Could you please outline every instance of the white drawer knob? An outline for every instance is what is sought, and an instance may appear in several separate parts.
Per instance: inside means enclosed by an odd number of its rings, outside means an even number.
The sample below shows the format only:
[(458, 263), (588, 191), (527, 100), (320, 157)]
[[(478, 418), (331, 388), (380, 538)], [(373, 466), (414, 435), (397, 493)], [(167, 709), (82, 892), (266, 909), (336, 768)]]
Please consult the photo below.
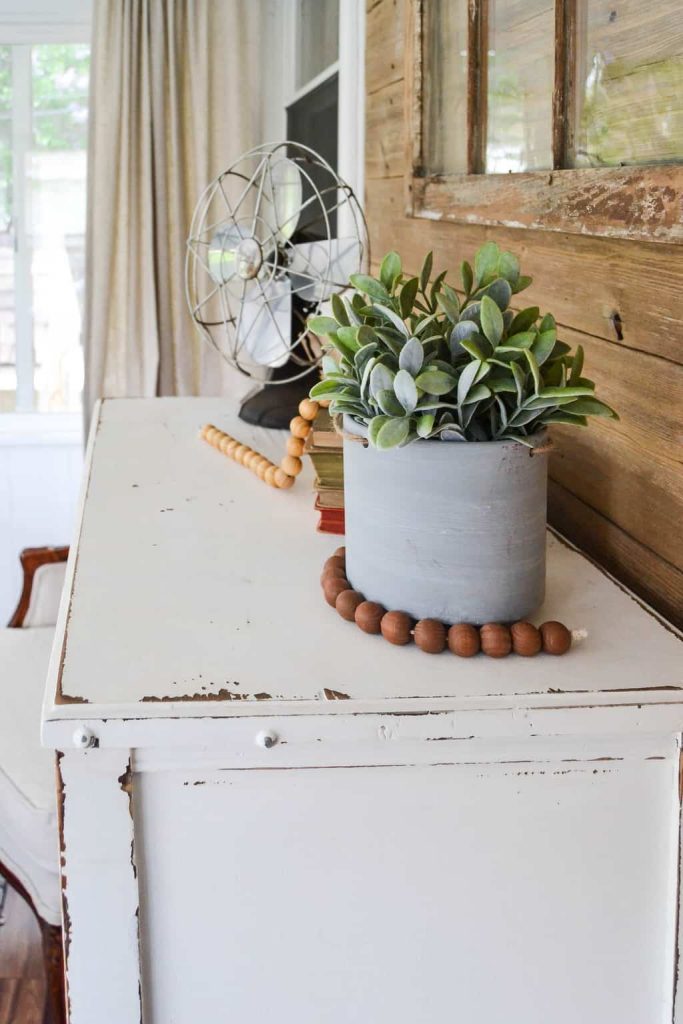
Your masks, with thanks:
[(97, 739), (94, 733), (88, 728), (84, 726), (80, 726), (75, 731), (73, 735), (73, 742), (74, 746), (80, 749), (89, 749), (97, 745)]
[(259, 746), (265, 749), (270, 749), (278, 742), (278, 735), (271, 731), (262, 731), (257, 734), (255, 742)]

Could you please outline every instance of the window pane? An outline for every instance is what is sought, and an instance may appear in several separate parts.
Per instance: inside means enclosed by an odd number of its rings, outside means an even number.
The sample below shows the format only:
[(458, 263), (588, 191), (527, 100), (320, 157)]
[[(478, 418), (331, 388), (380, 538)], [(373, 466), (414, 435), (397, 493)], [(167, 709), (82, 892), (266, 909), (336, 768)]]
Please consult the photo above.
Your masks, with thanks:
[(489, 0), (488, 105), (486, 171), (490, 173), (504, 173), (552, 167), (552, 99), (554, 80), (554, 6), (551, 0)]
[(0, 412), (14, 411), (16, 403), (16, 362), (14, 308), (14, 246), (11, 225), (12, 201), (12, 124), (11, 117), (12, 95), (12, 69), (11, 47), (0, 45)]
[(467, 0), (432, 0), (424, 4), (423, 47), (424, 86), (423, 93), (423, 149), (427, 172), (435, 174), (465, 173), (467, 166)]
[(84, 261), (89, 51), (86, 45), (49, 44), (32, 47), (32, 144), (27, 163), (29, 213), (28, 221), (32, 247), (32, 268), (36, 402), (39, 410), (66, 411), (80, 409), (83, 373), (80, 339), (84, 275)]
[(634, 0), (579, 0), (577, 36), (577, 86), (574, 166), (593, 166), (677, 161), (683, 158), (683, 13), (679, 0), (661, 0), (657, 4)]
[(339, 0), (298, 0), (297, 23), (297, 68), (296, 80), (297, 88), (302, 87), (338, 60)]

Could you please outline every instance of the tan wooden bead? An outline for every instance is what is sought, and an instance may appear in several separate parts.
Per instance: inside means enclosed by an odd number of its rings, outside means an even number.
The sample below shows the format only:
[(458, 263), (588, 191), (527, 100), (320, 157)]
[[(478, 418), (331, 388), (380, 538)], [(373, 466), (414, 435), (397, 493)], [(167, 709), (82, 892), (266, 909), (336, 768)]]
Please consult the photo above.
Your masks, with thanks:
[(209, 424), (205, 429), (205, 438), (208, 442), (212, 444), (214, 443), (214, 439), (218, 433), (217, 428)]
[(416, 622), (414, 633), (414, 639), (417, 646), (426, 653), (435, 654), (441, 653), (446, 648), (446, 629), (443, 623), (435, 619), (423, 619)]
[(562, 623), (552, 620), (544, 623), (540, 626), (540, 630), (542, 638), (543, 650), (546, 653), (557, 656), (565, 654), (571, 648), (572, 637), (570, 631)]
[(471, 657), (480, 652), (480, 637), (478, 629), (471, 624), (463, 623), (459, 623), (451, 626), (448, 632), (448, 645), (450, 650), (456, 655), (460, 657)]
[(231, 440), (228, 435), (224, 435), (219, 438), (218, 442), (218, 446), (220, 450), (223, 454), (227, 454), (229, 445)]
[(481, 627), (480, 632), (481, 649), (484, 654), (490, 657), (497, 658), (501, 658), (510, 654), (512, 647), (512, 643), (510, 631), (507, 626), (496, 623), (487, 623)]
[(229, 438), (225, 450), (225, 454), (229, 457), (234, 459), (234, 455), (236, 450), (240, 443), (234, 438)]
[(337, 597), (344, 591), (349, 590), (349, 585), (347, 580), (328, 578), (323, 585), (323, 590), (327, 603), (333, 607), (335, 607)]
[(526, 621), (520, 621), (513, 624), (510, 629), (513, 650), (515, 654), (524, 657), (532, 657), (536, 655), (540, 652), (542, 645), (542, 639), (540, 631), (533, 625)]
[(263, 459), (257, 466), (256, 471), (258, 476), (260, 480), (265, 481), (266, 472), (270, 465), (271, 465), (267, 459)]
[(287, 454), (294, 457), (298, 457), (302, 455), (304, 450), (304, 440), (298, 437), (291, 436), (287, 439), (286, 446), (286, 450)]
[(281, 468), (277, 468), (275, 472), (274, 478), (276, 486), (280, 489), (289, 489), (294, 483), (294, 477), (289, 475)]
[(246, 445), (238, 444), (233, 453), (233, 459), (239, 464), (244, 464), (244, 460), (249, 450)]
[(355, 621), (355, 613), (357, 608), (364, 600), (364, 596), (359, 592), (349, 589), (347, 589), (340, 592), (336, 598), (335, 607), (339, 615), (344, 619), (351, 622)]
[(391, 643), (397, 645), (404, 645), (409, 643), (412, 639), (412, 635), (413, 621), (407, 613), (400, 611), (389, 611), (383, 617), (381, 623), (381, 630), (383, 637)]
[(386, 612), (385, 608), (381, 605), (375, 602), (367, 601), (363, 601), (356, 608), (354, 617), (356, 623), (361, 630), (369, 634), (379, 634), (381, 631), (381, 622)]
[(247, 449), (246, 453), (243, 454), (242, 463), (246, 469), (250, 469), (257, 456), (257, 453), (250, 449)]
[(345, 572), (345, 559), (338, 555), (334, 554), (325, 561), (323, 568), (323, 572), (329, 569), (336, 568), (340, 569)]
[(314, 420), (319, 410), (319, 405), (316, 401), (306, 398), (300, 402), (298, 409), (300, 416), (309, 422)]
[(277, 467), (271, 464), (267, 468), (265, 472), (265, 482), (269, 485), (275, 487), (277, 486), (275, 482), (275, 475), (277, 471)]
[(294, 456), (285, 455), (281, 462), (281, 468), (290, 476), (295, 477), (302, 471), (302, 460)]
[(290, 429), (293, 436), (297, 438), (303, 439), (307, 437), (311, 429), (311, 424), (301, 416), (295, 416), (290, 423)]

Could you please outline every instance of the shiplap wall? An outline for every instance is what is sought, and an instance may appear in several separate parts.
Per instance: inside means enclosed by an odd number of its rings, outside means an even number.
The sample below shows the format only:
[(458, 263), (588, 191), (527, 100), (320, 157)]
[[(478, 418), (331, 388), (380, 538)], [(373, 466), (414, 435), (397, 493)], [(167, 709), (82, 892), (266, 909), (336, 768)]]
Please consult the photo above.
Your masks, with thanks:
[[(476, 227), (405, 216), (408, 145), (405, 110), (405, 0), (368, 0), (366, 19), (366, 206), (373, 258), (377, 264), (386, 250), (398, 249), (408, 270), (417, 272), (427, 250), (434, 249), (435, 269), (453, 268), (449, 276), (455, 284), (458, 265), (489, 237), (521, 256), (523, 272), (533, 275), (534, 283), (524, 294), (525, 303), (555, 313), (563, 340), (585, 346), (585, 372), (596, 381), (600, 395), (620, 412), (621, 422), (593, 421), (587, 430), (558, 427), (553, 434), (557, 447), (550, 464), (549, 520), (670, 619), (683, 626), (683, 330), (683, 247), (537, 231)], [(615, 313), (620, 318), (620, 339), (615, 324)]]

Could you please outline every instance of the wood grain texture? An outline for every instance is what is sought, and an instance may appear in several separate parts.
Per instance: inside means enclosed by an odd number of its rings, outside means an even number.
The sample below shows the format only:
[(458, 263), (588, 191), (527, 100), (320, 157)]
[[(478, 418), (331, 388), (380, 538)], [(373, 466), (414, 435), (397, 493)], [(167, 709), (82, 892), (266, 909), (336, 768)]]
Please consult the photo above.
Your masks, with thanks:
[[(390, 52), (395, 65), (409, 0), (380, 0), (372, 5), (373, 35), (368, 34), (366, 59), (374, 90), (367, 98), (368, 138), (367, 213), (373, 252), (378, 261), (387, 249), (398, 249), (408, 272), (418, 272), (425, 253), (433, 248), (435, 268), (451, 267), (449, 279), (457, 284), (457, 267), (489, 237), (517, 253), (534, 284), (523, 294), (523, 305), (536, 304), (556, 315), (564, 341), (584, 345), (587, 373), (621, 414), (621, 423), (592, 422), (587, 431), (557, 430), (557, 450), (550, 462), (553, 483), (550, 520), (620, 576), (651, 603), (680, 622), (683, 603), (683, 542), (678, 524), (683, 517), (683, 312), (680, 299), (683, 271), (679, 245), (650, 240), (629, 241), (616, 237), (593, 237), (567, 232), (444, 221), (407, 216), (404, 180), (414, 189), (409, 160), (411, 126), (406, 114), (409, 66), (405, 64), (404, 109), (397, 102), (400, 91), (395, 68), (386, 73), (383, 52)], [(675, 195), (669, 199), (673, 232), (681, 228), (681, 167), (613, 169), (614, 190), (604, 193), (606, 209), (619, 202), (620, 183), (638, 176), (643, 197), (674, 186)], [(563, 193), (557, 226), (570, 211), (572, 182), (587, 171), (552, 172), (554, 185)], [(509, 211), (495, 216), (525, 223), (509, 194)], [(406, 177), (402, 180), (398, 164), (402, 152)]]
[(0, 1024), (42, 1024), (43, 1020), (45, 997), (45, 987), (40, 930), (33, 911), (17, 892), (9, 887), (4, 910), (4, 922), (0, 930)]

